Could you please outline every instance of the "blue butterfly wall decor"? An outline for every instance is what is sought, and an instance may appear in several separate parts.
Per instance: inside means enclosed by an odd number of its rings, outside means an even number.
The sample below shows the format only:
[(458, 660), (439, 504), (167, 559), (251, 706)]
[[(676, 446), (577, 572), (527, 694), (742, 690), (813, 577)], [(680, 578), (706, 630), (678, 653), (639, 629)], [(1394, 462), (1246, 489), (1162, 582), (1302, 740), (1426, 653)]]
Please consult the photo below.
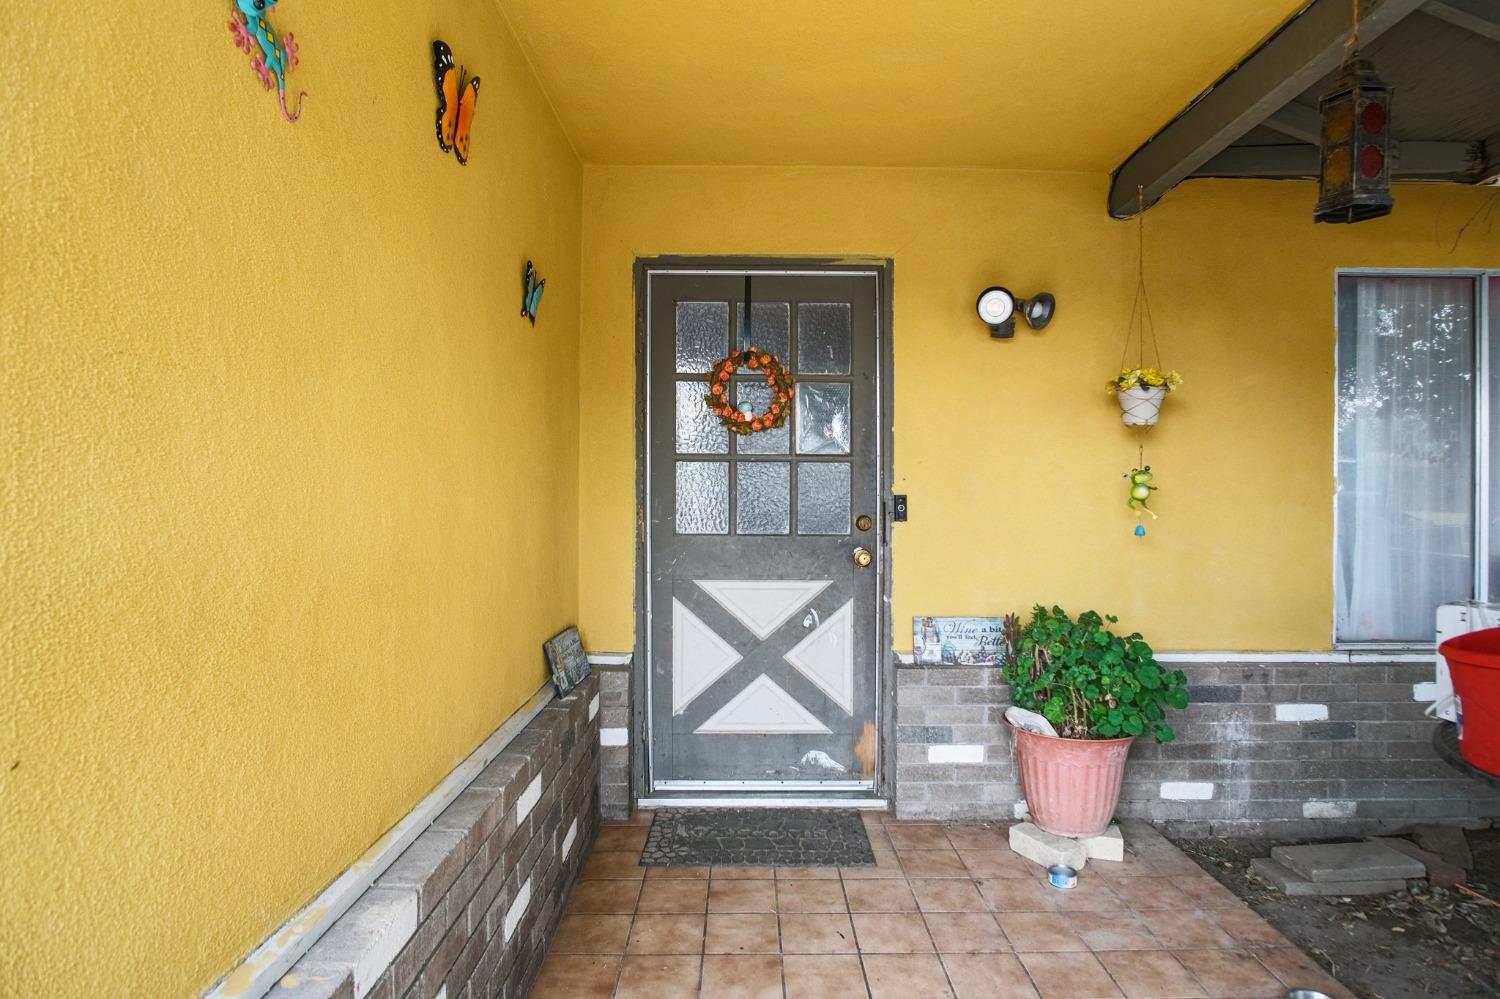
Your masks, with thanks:
[(531, 261), (526, 261), (523, 283), (523, 301), (521, 315), (527, 318), (535, 325), (540, 302), (546, 283), (545, 279), (538, 280), (534, 266)]

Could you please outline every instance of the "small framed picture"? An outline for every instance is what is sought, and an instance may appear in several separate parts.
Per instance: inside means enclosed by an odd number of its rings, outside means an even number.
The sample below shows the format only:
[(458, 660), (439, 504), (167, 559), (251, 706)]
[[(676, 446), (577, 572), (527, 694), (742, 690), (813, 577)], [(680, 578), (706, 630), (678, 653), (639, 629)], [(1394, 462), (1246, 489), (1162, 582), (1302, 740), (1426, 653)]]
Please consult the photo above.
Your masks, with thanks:
[(920, 616), (913, 618), (913, 647), (915, 663), (923, 665), (961, 666), (1002, 666), (1008, 663), (1011, 653), (1006, 635), (1004, 617), (958, 617)]
[(570, 627), (561, 633), (544, 643), (544, 653), (548, 662), (559, 697), (566, 696), (589, 675), (590, 665), (576, 627)]

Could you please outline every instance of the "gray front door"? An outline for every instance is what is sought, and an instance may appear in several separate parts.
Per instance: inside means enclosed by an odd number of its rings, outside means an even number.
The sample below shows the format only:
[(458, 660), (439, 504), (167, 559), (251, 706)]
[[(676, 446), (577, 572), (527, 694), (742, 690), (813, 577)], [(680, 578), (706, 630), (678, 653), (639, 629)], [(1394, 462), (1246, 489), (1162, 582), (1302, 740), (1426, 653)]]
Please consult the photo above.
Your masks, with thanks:
[[(647, 270), (647, 656), (649, 667), (648, 765), (654, 789), (860, 790), (874, 787), (878, 757), (882, 548), (879, 271), (749, 272), (747, 323), (747, 273)], [(703, 403), (707, 372), (732, 350), (751, 345), (779, 356), (797, 378), (797, 393), (788, 425), (743, 437), (728, 432)], [(731, 381), (735, 401), (764, 412), (771, 392), (760, 372), (746, 368)]]

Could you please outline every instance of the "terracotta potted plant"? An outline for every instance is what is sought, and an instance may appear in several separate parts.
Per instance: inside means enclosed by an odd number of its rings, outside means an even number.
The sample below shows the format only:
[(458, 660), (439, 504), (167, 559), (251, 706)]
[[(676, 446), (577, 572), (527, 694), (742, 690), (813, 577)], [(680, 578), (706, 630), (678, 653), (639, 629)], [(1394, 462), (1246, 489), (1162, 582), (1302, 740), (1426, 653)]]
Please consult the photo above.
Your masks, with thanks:
[(1109, 629), (1118, 619), (1088, 611), (1073, 619), (1060, 608), (1038, 606), (1014, 640), (1015, 656), (1003, 672), (1012, 687), (1014, 705), (1043, 715), (1058, 733), (1056, 737), (1028, 732), (1013, 726), (1023, 791), (1033, 822), (1044, 831), (1071, 837), (1097, 836), (1105, 832), (1117, 806), (1128, 748), (1137, 736), (1149, 733), (1159, 742), (1169, 742), (1175, 735), (1165, 720), (1166, 709), (1187, 707), (1186, 676), (1180, 671), (1164, 671), (1140, 633), (1122, 637)]
[(1158, 422), (1161, 408), (1167, 394), (1182, 384), (1181, 376), (1176, 371), (1165, 371), (1150, 367), (1122, 368), (1121, 372), (1107, 383), (1107, 389), (1115, 393), (1122, 411), (1122, 422), (1128, 426), (1153, 426)]

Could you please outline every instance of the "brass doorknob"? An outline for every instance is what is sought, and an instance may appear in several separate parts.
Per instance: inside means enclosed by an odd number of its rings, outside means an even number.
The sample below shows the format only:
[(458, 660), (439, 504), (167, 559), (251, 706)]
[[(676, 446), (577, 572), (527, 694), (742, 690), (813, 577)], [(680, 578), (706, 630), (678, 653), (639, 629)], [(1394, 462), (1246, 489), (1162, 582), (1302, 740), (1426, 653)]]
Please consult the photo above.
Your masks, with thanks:
[(862, 547), (858, 547), (854, 551), (852, 555), (854, 563), (861, 568), (867, 567), (872, 563), (873, 557), (870, 551), (866, 548)]

